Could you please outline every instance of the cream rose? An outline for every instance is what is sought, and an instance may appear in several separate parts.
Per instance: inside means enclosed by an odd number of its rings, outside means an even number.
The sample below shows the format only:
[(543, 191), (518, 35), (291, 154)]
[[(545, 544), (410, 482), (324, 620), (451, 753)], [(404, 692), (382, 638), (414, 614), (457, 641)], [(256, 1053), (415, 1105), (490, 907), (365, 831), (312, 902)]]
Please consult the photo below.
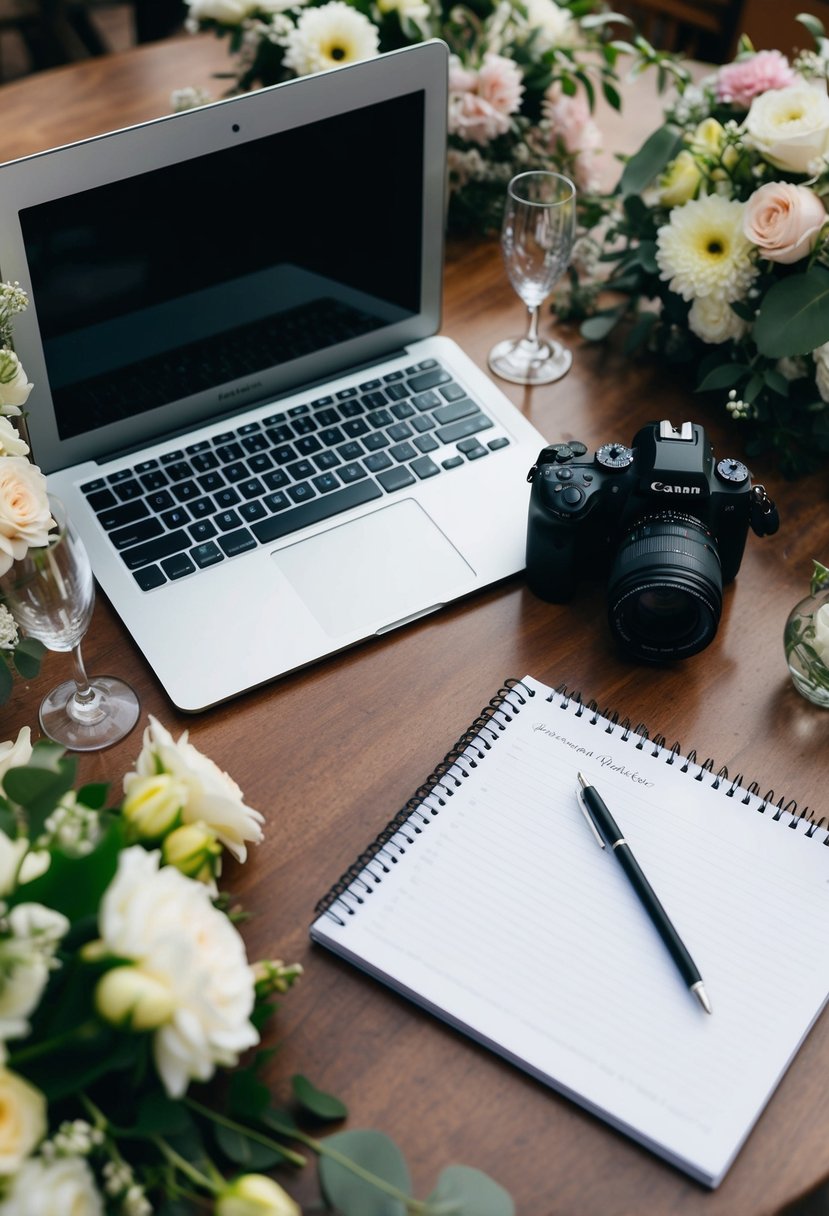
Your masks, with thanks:
[(719, 344), (742, 337), (749, 327), (734, 311), (729, 303), (713, 296), (695, 298), (692, 304), (688, 318), (689, 328), (703, 341), (710, 344)]
[(778, 168), (795, 173), (810, 174), (829, 149), (829, 98), (824, 87), (816, 87), (803, 82), (782, 89), (770, 90), (754, 98), (745, 121), (745, 129), (752, 143), (763, 156)]
[(759, 248), (762, 256), (772, 261), (788, 264), (807, 256), (814, 247), (827, 218), (823, 202), (815, 192), (807, 187), (784, 182), (770, 182), (759, 187), (750, 197), (746, 203), (743, 215), (744, 236)]
[(0, 1206), (0, 1216), (90, 1216), (104, 1216), (104, 1204), (95, 1184), (94, 1176), (86, 1161), (75, 1155), (46, 1162), (40, 1158), (33, 1158), (27, 1161), (13, 1179), (9, 1190)]
[(4, 416), (0, 416), (0, 456), (26, 456), (29, 452), (29, 447), (21, 437), (13, 424)]
[(116, 959), (129, 960), (156, 982), (167, 994), (170, 1016), (153, 1034), (153, 1054), (157, 1071), (170, 1097), (182, 1097), (191, 1080), (207, 1081), (217, 1065), (234, 1066), (240, 1053), (258, 1042), (259, 1036), (250, 1019), (254, 1004), (254, 982), (242, 939), (226, 915), (213, 906), (207, 887), (185, 877), (172, 866), (159, 867), (159, 854), (135, 845), (120, 852), (116, 875), (105, 892), (99, 910), (100, 949)]
[(265, 820), (259, 812), (245, 805), (242, 792), (231, 777), (188, 742), (188, 735), (185, 731), (176, 743), (171, 735), (154, 717), (150, 716), (150, 724), (145, 731), (142, 751), (136, 763), (135, 772), (127, 774), (124, 779), (124, 791), (128, 798), (137, 779), (156, 775), (160, 771), (177, 778), (186, 795), (182, 808), (182, 822), (187, 823), (202, 822), (212, 829), (220, 841), (242, 862), (246, 859), (246, 842), (260, 842), (263, 835), (261, 825)]
[(695, 197), (702, 181), (702, 174), (696, 161), (689, 151), (683, 149), (668, 166), (659, 180), (659, 199), (662, 206), (671, 207), (682, 205)]
[(45, 477), (38, 468), (23, 457), (10, 456), (0, 459), (0, 576), (6, 573), (15, 561), (23, 558), (30, 547), (41, 547), (47, 544), (49, 533), (55, 525), (50, 513)]
[(0, 1068), (0, 1175), (8, 1175), (16, 1172), (26, 1158), (30, 1156), (47, 1132), (47, 1104), (44, 1095), (26, 1080), (8, 1069)]
[(7, 415), (19, 415), (29, 396), (33, 386), (29, 381), (18, 357), (12, 350), (0, 349), (0, 413)]
[(215, 1216), (301, 1216), (301, 1209), (291, 1197), (272, 1178), (259, 1174), (248, 1174), (235, 1179), (218, 1197), (215, 1209)]

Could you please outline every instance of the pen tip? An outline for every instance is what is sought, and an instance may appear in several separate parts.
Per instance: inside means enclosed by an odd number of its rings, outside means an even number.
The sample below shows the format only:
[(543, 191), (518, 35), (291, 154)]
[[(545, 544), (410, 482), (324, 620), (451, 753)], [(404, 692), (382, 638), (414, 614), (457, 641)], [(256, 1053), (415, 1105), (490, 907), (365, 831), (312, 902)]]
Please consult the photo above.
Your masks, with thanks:
[(588, 787), (588, 783), (582, 773), (579, 771), (577, 774), (579, 783), (584, 790)]
[(708, 1015), (712, 1013), (712, 1008), (707, 994), (701, 981), (692, 985), (691, 990), (697, 998), (702, 1007)]

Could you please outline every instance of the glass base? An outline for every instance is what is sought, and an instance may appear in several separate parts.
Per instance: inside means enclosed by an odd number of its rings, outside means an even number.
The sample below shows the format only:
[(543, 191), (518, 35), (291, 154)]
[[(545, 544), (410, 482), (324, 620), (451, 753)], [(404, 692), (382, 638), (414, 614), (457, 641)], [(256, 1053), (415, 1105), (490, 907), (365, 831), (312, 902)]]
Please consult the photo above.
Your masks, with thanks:
[(102, 675), (89, 682), (94, 695), (86, 705), (75, 698), (76, 686), (73, 680), (65, 681), (50, 692), (44, 699), (40, 707), (39, 719), (42, 730), (49, 738), (71, 750), (80, 751), (98, 750), (114, 744), (126, 736), (137, 722), (140, 710), (139, 700), (130, 686), (118, 678)]
[(491, 371), (502, 379), (519, 384), (547, 384), (562, 378), (572, 367), (572, 352), (557, 342), (545, 342), (534, 343), (524, 337), (517, 339), (507, 339), (496, 344), (489, 353), (488, 364)]

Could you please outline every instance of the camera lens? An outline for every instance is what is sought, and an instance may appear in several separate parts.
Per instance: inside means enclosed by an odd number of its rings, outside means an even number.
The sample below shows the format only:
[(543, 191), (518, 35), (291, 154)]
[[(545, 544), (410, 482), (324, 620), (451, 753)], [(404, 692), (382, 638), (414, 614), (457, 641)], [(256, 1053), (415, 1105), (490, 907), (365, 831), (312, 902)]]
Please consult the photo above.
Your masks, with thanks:
[(677, 512), (665, 511), (640, 519), (623, 538), (611, 570), (608, 591), (609, 621), (611, 630), (625, 650), (634, 657), (653, 662), (689, 657), (706, 647), (715, 637), (722, 607), (722, 580), (719, 555), (712, 534), (697, 518)]

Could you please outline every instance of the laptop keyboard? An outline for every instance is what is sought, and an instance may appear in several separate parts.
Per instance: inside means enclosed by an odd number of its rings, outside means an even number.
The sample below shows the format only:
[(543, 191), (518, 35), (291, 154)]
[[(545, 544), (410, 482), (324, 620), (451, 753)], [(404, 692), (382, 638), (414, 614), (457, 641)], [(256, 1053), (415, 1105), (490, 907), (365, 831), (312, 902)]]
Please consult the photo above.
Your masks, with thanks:
[(147, 592), (289, 535), (301, 529), (479, 459), (509, 444), (506, 435), (486, 440), (493, 422), (434, 358), (268, 416), (83, 484), (80, 489), (141, 589)]

